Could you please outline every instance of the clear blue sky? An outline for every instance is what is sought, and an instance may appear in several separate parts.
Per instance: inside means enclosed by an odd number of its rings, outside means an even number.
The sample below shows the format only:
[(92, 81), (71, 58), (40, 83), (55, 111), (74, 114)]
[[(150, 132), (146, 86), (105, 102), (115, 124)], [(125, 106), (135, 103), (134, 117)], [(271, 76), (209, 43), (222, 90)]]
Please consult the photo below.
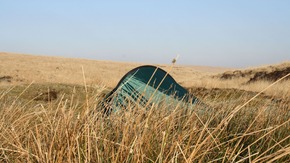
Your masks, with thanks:
[(156, 0), (131, 1), (125, 0), (104, 0), (100, 1), (94, 0), (51, 0), (47, 1), (33, 0), (0, 0), (0, 51), (45, 55), (85, 58), (100, 60), (108, 60), (153, 63), (169, 63), (177, 54), (181, 54), (177, 64), (234, 67), (243, 67), (277, 63), (290, 60), (290, 0), (202, 0), (198, 1)]

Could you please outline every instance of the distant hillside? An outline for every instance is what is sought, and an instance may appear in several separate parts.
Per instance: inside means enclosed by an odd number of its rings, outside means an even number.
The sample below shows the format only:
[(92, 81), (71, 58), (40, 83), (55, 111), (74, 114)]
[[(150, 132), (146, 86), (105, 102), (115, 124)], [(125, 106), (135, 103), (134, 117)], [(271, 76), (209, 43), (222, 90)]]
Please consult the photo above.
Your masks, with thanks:
[[(0, 52), (0, 85), (24, 84), (28, 84), (32, 82), (41, 83), (53, 83), (74, 84), (78, 84), (82, 85), (84, 83), (84, 79), (83, 75), (85, 75), (85, 80), (87, 84), (103, 84), (109, 87), (114, 87), (125, 73), (138, 66), (143, 65), (142, 63), (132, 63), (120, 62), (106, 61), (82, 59), (58, 57), (39, 56), (33, 55), (19, 54)], [(183, 66), (176, 64), (170, 73), (176, 80), (184, 86), (191, 86), (194, 81), (198, 80), (204, 76), (217, 74), (231, 69), (227, 68), (202, 66)], [(157, 65), (168, 71), (170, 65)]]
[(247, 83), (252, 83), (258, 81), (275, 81), (290, 73), (290, 62), (286, 62), (280, 64), (262, 67), (243, 70), (228, 71), (221, 74), (214, 76), (216, 77), (223, 80), (234, 79), (243, 78), (247, 78)]

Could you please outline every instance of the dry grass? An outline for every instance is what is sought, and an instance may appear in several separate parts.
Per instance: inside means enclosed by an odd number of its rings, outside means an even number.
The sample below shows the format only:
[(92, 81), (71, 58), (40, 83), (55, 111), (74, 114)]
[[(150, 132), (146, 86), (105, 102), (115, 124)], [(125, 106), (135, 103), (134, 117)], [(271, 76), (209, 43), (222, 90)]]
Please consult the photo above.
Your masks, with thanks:
[[(41, 71), (49, 73), (40, 75), (38, 79), (34, 72), (23, 72), (24, 81), (15, 81), (17, 73), (15, 71), (16, 67), (7, 70), (9, 65), (7, 60), (4, 71), (1, 64), (1, 75), (12, 75), (14, 81), (1, 85), (0, 90), (0, 162), (290, 162), (290, 129), (289, 92), (288, 81), (281, 81), (267, 90), (267, 94), (257, 94), (266, 87), (269, 83), (256, 83), (256, 85), (248, 85), (246, 89), (253, 89), (258, 92), (244, 91), (240, 89), (232, 89), (239, 86), (235, 81), (230, 81), (226, 84), (222, 81), (208, 77), (213, 71), (202, 75), (202, 71), (196, 71), (203, 82), (193, 81), (189, 85), (194, 84), (197, 88), (192, 88), (197, 96), (211, 107), (206, 108), (198, 105), (187, 107), (181, 105), (169, 106), (165, 104), (161, 106), (154, 106), (149, 110), (135, 106), (130, 106), (124, 111), (120, 111), (104, 117), (101, 104), (103, 93), (107, 91), (104, 76), (96, 81), (94, 72), (96, 68), (89, 68), (89, 62), (93, 65), (99, 61), (79, 61), (72, 59), (70, 63), (64, 58), (63, 63), (67, 69), (69, 63), (74, 71), (63, 69), (62, 73), (66, 72), (73, 80), (67, 80), (56, 72), (50, 72), (50, 68), (56, 66), (45, 58), (47, 65)], [(40, 96), (39, 92), (45, 92), (54, 89), (58, 94), (57, 100), (48, 101), (39, 101), (33, 100)], [(73, 64), (82, 66), (81, 62), (84, 62), (85, 81), (87, 85), (83, 84), (84, 80), (81, 68), (74, 69)], [(52, 82), (48, 83), (50, 76), (54, 74)], [(31, 80), (36, 80), (35, 84), (27, 84)], [(35, 71), (24, 66), (23, 70)], [(32, 75), (26, 79), (25, 73)], [(185, 68), (189, 73), (193, 69)], [(68, 73), (75, 71), (75, 76)], [(33, 65), (43, 65), (38, 62)], [(278, 96), (276, 90), (281, 90)], [(182, 68), (178, 72), (183, 72)]]
[(225, 99), (223, 93), (215, 96), (207, 95), (201, 97), (205, 102), (210, 104), (212, 108), (206, 108), (197, 105), (187, 109), (179, 106), (153, 106), (149, 111), (132, 105), (125, 111), (111, 114), (108, 118), (103, 116), (102, 107), (98, 105), (101, 99), (102, 88), (96, 88), (95, 93), (87, 96), (88, 99), (74, 100), (76, 95), (86, 92), (80, 89), (68, 97), (62, 96), (56, 101), (45, 103), (32, 104), (32, 101), (23, 103), (21, 97), (12, 99), (6, 98), (10, 92), (3, 92), (0, 97), (0, 162), (7, 162), (199, 162), (216, 162), (259, 162), (274, 161), (285, 162), (290, 160), (290, 134), (289, 103), (277, 102), (270, 99), (256, 98), (247, 105), (240, 108), (253, 96), (246, 94), (228, 93)]
[[(259, 81), (254, 83), (248, 84), (244, 84), (246, 80), (245, 79), (241, 79), (221, 80), (219, 79), (208, 77), (199, 80), (194, 83), (194, 87), (203, 87), (208, 89), (212, 89), (216, 88), (225, 89), (231, 88), (236, 89), (250, 91), (254, 92), (258, 92), (272, 83), (273, 82), (265, 81)], [(290, 80), (283, 80), (277, 85), (275, 85), (270, 89), (264, 92), (268, 95), (273, 96), (285, 98), (289, 97), (290, 93)]]
[[(37, 83), (51, 83), (74, 84), (83, 84), (82, 66), (84, 68), (87, 84), (101, 84), (111, 88), (115, 86), (123, 75), (124, 75), (130, 70), (142, 64), (140, 63), (127, 63), (107, 61), (103, 61), (79, 59), (56, 57), (37, 56), (18, 54), (0, 52), (0, 77), (6, 76), (10, 76), (13, 78), (10, 83), (4, 83), (0, 81), (0, 85), (15, 84), (28, 84), (33, 81)], [(192, 82), (197, 80), (205, 76), (223, 72), (231, 69), (223, 68), (200, 66), (176, 66), (170, 74), (179, 82), (186, 86), (192, 86)], [(170, 65), (157, 65), (166, 70), (169, 70)]]
[[(216, 75), (210, 79), (211, 78), (204, 79), (202, 80), (206, 80), (207, 85), (202, 85), (206, 87), (225, 88), (233, 88), (245, 90), (258, 92), (267, 86), (274, 82), (274, 81), (270, 80), (271, 78), (273, 79), (277, 78), (278, 79), (283, 76), (280, 72), (283, 70), (285, 75), (285, 73), (290, 73), (290, 62), (284, 62), (284, 63), (273, 65), (263, 66), (254, 68), (250, 68), (243, 70), (228, 71), (224, 73)], [(278, 86), (276, 85), (271, 89), (266, 91), (265, 93), (269, 95), (274, 96), (286, 97), (290, 95), (289, 89), (290, 85), (290, 79), (288, 76), (288, 80), (284, 80), (280, 82)], [(268, 74), (268, 80), (264, 79), (265, 80), (257, 80), (258, 78), (256, 77), (264, 77), (262, 76), (266, 74)], [(214, 85), (212, 84), (207, 84), (210, 83), (214, 83)], [(248, 81), (253, 81), (251, 82)]]

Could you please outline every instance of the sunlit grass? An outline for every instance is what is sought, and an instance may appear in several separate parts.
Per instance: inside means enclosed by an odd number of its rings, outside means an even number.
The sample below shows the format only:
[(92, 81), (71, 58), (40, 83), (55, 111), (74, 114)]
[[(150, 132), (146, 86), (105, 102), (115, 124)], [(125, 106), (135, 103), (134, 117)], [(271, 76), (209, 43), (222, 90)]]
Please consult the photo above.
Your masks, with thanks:
[[(113, 113), (109, 116), (104, 116), (102, 107), (103, 92), (107, 90), (103, 87), (89, 87), (86, 92), (83, 86), (63, 85), (35, 85), (1, 89), (0, 100), (0, 162), (199, 162), (265, 162), (270, 161), (286, 162), (290, 160), (290, 118), (288, 97), (284, 96), (277, 101), (275, 96), (259, 96), (243, 107), (257, 93), (251, 92), (243, 92), (234, 89), (222, 90), (201, 90), (198, 98), (211, 107), (206, 108), (200, 105), (196, 105), (186, 109), (181, 105), (169, 106), (165, 104), (161, 105), (153, 105), (149, 110), (132, 105), (124, 110)], [(59, 90), (58, 99), (46, 102), (33, 100), (39, 90), (44, 91), (49, 88)]]

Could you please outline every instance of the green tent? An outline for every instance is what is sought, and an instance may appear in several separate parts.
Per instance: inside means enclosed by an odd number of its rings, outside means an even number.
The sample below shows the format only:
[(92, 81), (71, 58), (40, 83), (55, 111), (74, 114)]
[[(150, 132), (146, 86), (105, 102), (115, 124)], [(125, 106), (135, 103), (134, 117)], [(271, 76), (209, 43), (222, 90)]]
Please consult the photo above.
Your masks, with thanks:
[(153, 103), (156, 105), (163, 104), (165, 103), (169, 105), (175, 103), (175, 104), (180, 102), (188, 104), (194, 104), (198, 101), (195, 97), (190, 95), (188, 91), (181, 86), (166, 72), (160, 68), (153, 66), (146, 65), (138, 67), (128, 72), (120, 81), (117, 85), (105, 98), (106, 112), (110, 112), (113, 110), (117, 110), (121, 108), (126, 108), (129, 104), (133, 104), (137, 106), (146, 107), (150, 107)]

